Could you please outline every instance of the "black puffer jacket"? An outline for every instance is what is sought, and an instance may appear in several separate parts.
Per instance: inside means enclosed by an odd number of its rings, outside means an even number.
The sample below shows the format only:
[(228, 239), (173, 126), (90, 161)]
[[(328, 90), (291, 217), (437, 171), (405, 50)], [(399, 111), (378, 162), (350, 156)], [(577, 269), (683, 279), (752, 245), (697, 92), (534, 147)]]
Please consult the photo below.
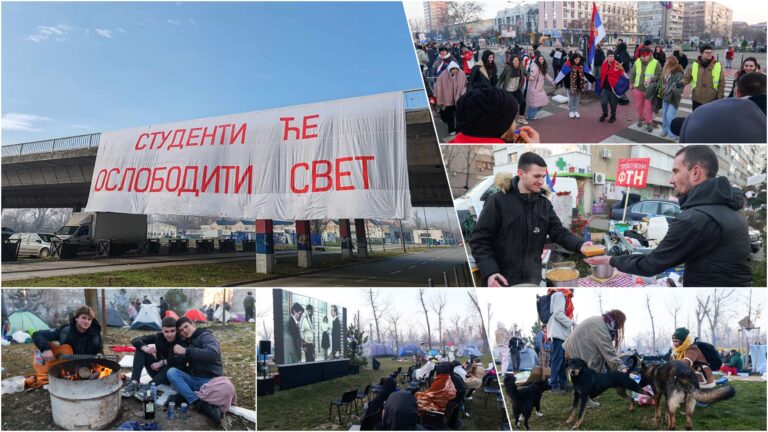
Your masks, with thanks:
[(68, 325), (62, 326), (56, 329), (36, 331), (33, 336), (33, 341), (36, 346), (41, 352), (50, 349), (48, 342), (55, 341), (72, 346), (74, 354), (85, 355), (93, 355), (103, 353), (103, 348), (101, 334), (101, 327), (97, 319), (93, 319), (91, 325), (85, 333), (81, 333), (77, 330), (75, 317), (72, 317)]
[[(525, 283), (538, 283), (541, 279), (541, 256), (548, 234), (551, 240), (574, 252), (579, 251), (585, 240), (571, 234), (562, 224), (555, 212), (551, 203), (542, 192), (533, 194), (521, 194), (518, 187), (519, 177), (513, 177), (508, 192), (497, 192), (487, 199), (470, 239), (472, 253), (483, 278), (483, 284), (487, 286), (487, 278), (492, 274), (501, 273), (510, 285)], [(504, 182), (497, 175), (497, 183)]]
[(646, 276), (652, 276), (672, 267), (684, 263), (685, 269), (683, 280), (685, 287), (724, 287), (751, 286), (752, 280), (751, 269), (748, 262), (750, 251), (750, 244), (746, 219), (737, 211), (743, 207), (745, 200), (742, 194), (735, 192), (726, 177), (717, 177), (708, 180), (692, 189), (688, 194), (679, 200), (682, 211), (670, 225), (667, 234), (657, 248), (648, 255), (633, 255), (612, 257), (610, 263), (622, 272)]
[(198, 328), (186, 342), (188, 344), (184, 357), (188, 364), (189, 374), (198, 377), (217, 377), (223, 375), (223, 368), (219, 343), (209, 330)]

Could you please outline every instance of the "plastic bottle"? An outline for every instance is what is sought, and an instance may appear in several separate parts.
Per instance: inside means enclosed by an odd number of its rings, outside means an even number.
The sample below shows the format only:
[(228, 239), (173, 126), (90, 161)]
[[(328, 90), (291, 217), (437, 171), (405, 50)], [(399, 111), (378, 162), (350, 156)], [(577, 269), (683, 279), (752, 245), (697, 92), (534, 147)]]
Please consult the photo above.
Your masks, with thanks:
[(155, 383), (153, 382), (152, 381), (150, 388), (152, 399), (155, 404), (157, 403), (157, 388)]

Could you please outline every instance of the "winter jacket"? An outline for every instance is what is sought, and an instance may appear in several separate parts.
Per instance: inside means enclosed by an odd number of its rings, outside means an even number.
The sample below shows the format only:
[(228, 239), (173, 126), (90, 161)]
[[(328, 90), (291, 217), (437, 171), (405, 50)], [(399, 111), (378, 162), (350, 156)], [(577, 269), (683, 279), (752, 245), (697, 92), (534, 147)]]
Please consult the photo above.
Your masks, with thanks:
[(659, 62), (660, 66), (662, 66), (663, 67), (666, 61), (666, 54), (662, 51), (657, 53), (655, 51), (653, 54), (653, 58), (654, 58)]
[(765, 115), (766, 113), (766, 95), (764, 94), (762, 95), (758, 95), (750, 96), (748, 99), (756, 104)]
[(683, 69), (686, 69), (688, 64), (688, 60), (687, 56), (679, 51), (675, 51), (674, 50), (673, 55), (678, 61), (678, 62)]
[[(636, 71), (638, 63), (636, 60), (633, 64), (629, 74), (629, 84), (634, 86), (637, 74), (640, 74), (639, 84), (633, 88), (645, 92), (650, 84), (658, 81), (661, 75), (662, 67), (655, 59), (651, 58), (648, 63), (643, 63), (642, 60), (639, 61), (640, 71)], [(646, 71), (652, 63), (656, 63), (652, 76), (646, 76)]]
[(625, 365), (622, 361), (614, 346), (608, 327), (604, 320), (602, 315), (588, 318), (576, 326), (565, 342), (563, 346), (567, 358), (579, 358), (587, 362), (589, 368), (599, 372), (604, 372), (605, 370), (616, 371)]
[(683, 89), (678, 87), (677, 83), (681, 81), (684, 74), (684, 70), (680, 65), (676, 65), (671, 71), (669, 77), (665, 77), (662, 72), (661, 83), (663, 86), (660, 92), (661, 94), (661, 99), (665, 102), (669, 103), (677, 109), (679, 106), (681, 100)]
[(541, 279), (541, 254), (548, 237), (574, 253), (579, 250), (585, 240), (571, 234), (562, 224), (555, 212), (551, 203), (542, 192), (530, 194), (520, 194), (518, 186), (519, 178), (501, 174), (496, 177), (497, 186), (501, 190), (487, 199), (470, 238), (471, 250), (482, 276), (484, 285), (486, 286), (488, 277), (496, 273), (501, 273), (510, 285), (525, 283), (538, 283)]
[(733, 354), (728, 362), (727, 361), (727, 366), (729, 366), (733, 367), (737, 369), (737, 371), (741, 371), (743, 368), (743, 361), (739, 352)]
[(189, 367), (189, 374), (198, 377), (207, 377), (211, 378), (223, 375), (223, 368), (219, 344), (215, 337), (209, 330), (197, 328), (187, 341), (188, 345), (184, 357)]
[(611, 257), (610, 264), (625, 273), (646, 276), (652, 276), (677, 265), (685, 263), (684, 287), (722, 287), (751, 286), (752, 274), (748, 259), (750, 255), (750, 244), (746, 219), (737, 211), (743, 207), (744, 196), (735, 192), (727, 178), (718, 177), (709, 179), (695, 187), (679, 201), (682, 211), (670, 225), (667, 234), (656, 249), (647, 255), (628, 255)]
[(593, 75), (586, 73), (582, 67), (577, 71), (578, 66), (572, 66), (571, 71), (566, 74), (563, 78), (562, 82), (564, 83), (565, 88), (569, 90), (572, 94), (581, 94), (586, 92), (586, 85), (582, 84), (584, 86), (579, 90), (575, 89), (571, 91), (571, 77), (575, 74), (580, 74), (582, 77), (582, 81), (586, 80), (591, 83), (595, 83), (595, 79)]
[(471, 73), (471, 69), (468, 62), (474, 58), (473, 53), (470, 51), (466, 51), (462, 56), (462, 69), (465, 75), (469, 75)]
[(565, 295), (561, 292), (557, 291), (550, 295), (550, 307), (551, 315), (546, 325), (548, 338), (555, 339), (559, 339), (565, 341), (571, 333), (573, 326), (573, 321), (565, 314), (566, 300)]
[(138, 350), (147, 345), (154, 344), (157, 352), (157, 360), (167, 360), (169, 366), (180, 368), (183, 368), (185, 364), (184, 357), (173, 354), (173, 346), (177, 344), (184, 345), (178, 336), (173, 342), (168, 342), (161, 331), (148, 335), (137, 337), (131, 340), (131, 344)]
[(596, 70), (600, 70), (600, 68), (604, 62), (606, 58), (606, 56), (603, 50), (601, 49), (596, 49), (594, 59), (594, 69)]
[[(723, 98), (725, 94), (726, 81), (725, 74), (725, 68), (721, 67), (719, 78), (718, 90), (715, 91), (713, 79), (713, 69), (717, 61), (712, 59), (706, 67), (702, 66), (701, 61), (701, 56), (695, 62), (699, 63), (698, 70), (698, 74), (696, 86), (692, 91), (692, 101), (703, 104), (714, 100)], [(693, 69), (693, 62), (686, 68), (683, 80), (684, 85), (689, 85), (693, 79), (692, 73)]]
[(491, 71), (488, 70), (485, 65), (492, 53), (489, 50), (483, 53), (481, 64), (476, 64), (472, 69), (469, 76), (468, 81), (467, 91), (471, 91), (478, 88), (485, 87), (495, 87), (497, 82), (497, 77), (495, 69)]
[[(568, 58), (568, 54), (561, 49), (556, 49), (550, 52), (550, 57), (552, 58), (551, 63), (553, 68), (557, 68), (562, 67), (562, 66)], [(561, 54), (560, 58), (555, 58), (555, 52), (557, 52), (558, 50)]]
[(76, 327), (76, 318), (72, 317), (69, 323), (56, 329), (46, 330), (42, 330), (35, 332), (32, 339), (36, 347), (42, 352), (51, 349), (47, 342), (56, 341), (63, 345), (64, 344), (70, 345), (75, 355), (95, 355), (103, 352), (103, 344), (101, 336), (101, 327), (97, 319), (93, 319), (89, 328), (85, 333), (80, 333)]
[(554, 81), (546, 74), (541, 72), (539, 65), (534, 62), (531, 64), (526, 96), (526, 102), (527, 106), (537, 108), (545, 106), (549, 103), (549, 99), (544, 88), (545, 81), (547, 81), (554, 85)]
[(628, 53), (626, 43), (622, 43), (617, 46), (617, 50), (615, 54), (615, 59), (619, 61), (622, 65), (625, 71), (629, 71), (631, 67), (631, 63), (632, 59)]
[(499, 77), (497, 84), (497, 88), (504, 90), (506, 90), (507, 85), (511, 80), (518, 79), (517, 90), (521, 90), (521, 92), (524, 87), (527, 73), (524, 69), (520, 72), (522, 73), (516, 77), (512, 78), (513, 72), (513, 67), (509, 65), (505, 65), (503, 70)]
[(455, 106), (459, 98), (466, 92), (467, 82), (466, 75), (459, 70), (455, 77), (450, 74), (450, 69), (454, 68), (458, 68), (458, 64), (452, 63), (448, 68), (447, 73), (441, 74), (436, 81), (434, 89), (434, 93), (437, 105), (446, 106)]

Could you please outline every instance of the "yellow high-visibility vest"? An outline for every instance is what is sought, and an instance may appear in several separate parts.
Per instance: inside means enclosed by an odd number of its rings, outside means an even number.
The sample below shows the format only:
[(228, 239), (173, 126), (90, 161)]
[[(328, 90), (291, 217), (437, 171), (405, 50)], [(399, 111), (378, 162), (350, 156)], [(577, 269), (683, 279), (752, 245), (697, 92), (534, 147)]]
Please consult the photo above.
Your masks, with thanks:
[[(646, 67), (643, 82), (647, 84), (650, 80), (650, 78), (654, 75), (656, 67), (660, 63), (654, 58), (652, 58)], [(635, 62), (635, 76), (634, 87), (640, 87), (640, 77), (642, 70), (642, 62), (639, 57)]]
[[(712, 69), (712, 73), (713, 85), (716, 92), (718, 90), (721, 71), (721, 64), (718, 62), (716, 62)], [(699, 63), (697, 61), (692, 64), (692, 79), (690, 85), (692, 90), (696, 88), (699, 67)]]

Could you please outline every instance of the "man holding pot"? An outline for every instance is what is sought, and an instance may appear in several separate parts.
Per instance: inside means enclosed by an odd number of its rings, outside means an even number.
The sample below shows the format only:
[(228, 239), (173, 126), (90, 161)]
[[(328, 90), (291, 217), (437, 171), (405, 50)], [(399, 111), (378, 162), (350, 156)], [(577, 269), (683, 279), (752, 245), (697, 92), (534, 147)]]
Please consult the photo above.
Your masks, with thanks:
[(569, 251), (578, 252), (592, 243), (572, 234), (563, 226), (546, 195), (548, 191), (543, 188), (547, 172), (546, 163), (542, 157), (532, 152), (526, 152), (521, 155), (518, 161), (517, 176), (512, 177), (508, 174), (500, 174), (496, 176), (496, 185), (499, 190), (487, 199), (469, 241), (473, 255), (483, 278), (483, 286), (498, 287), (529, 283), (538, 284), (541, 280), (542, 263), (541, 255), (548, 236), (550, 241), (556, 242)]
[(746, 219), (738, 212), (744, 205), (746, 200), (742, 192), (733, 188), (726, 177), (717, 177), (719, 166), (718, 158), (710, 146), (702, 145), (685, 146), (678, 151), (673, 162), (673, 172), (670, 182), (678, 195), (681, 211), (670, 225), (667, 234), (655, 250), (647, 255), (638, 254), (621, 256), (601, 256), (584, 259), (588, 264), (598, 265), (607, 263), (625, 273), (646, 276), (654, 276), (665, 270), (680, 264), (685, 263), (684, 286), (704, 287), (708, 286), (721, 287), (752, 286), (752, 274), (748, 259), (750, 255), (750, 243)]

